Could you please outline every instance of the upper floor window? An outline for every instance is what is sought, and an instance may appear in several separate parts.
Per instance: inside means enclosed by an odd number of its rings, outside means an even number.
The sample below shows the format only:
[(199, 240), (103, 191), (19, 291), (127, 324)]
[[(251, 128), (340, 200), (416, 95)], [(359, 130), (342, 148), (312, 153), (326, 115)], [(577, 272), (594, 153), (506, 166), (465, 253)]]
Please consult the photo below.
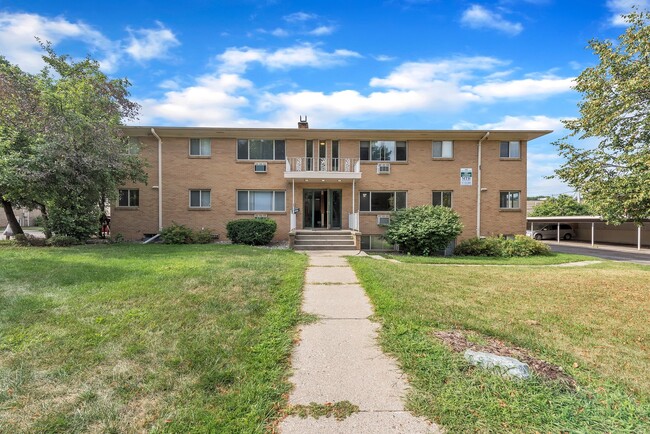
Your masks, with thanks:
[(119, 192), (118, 207), (139, 207), (139, 189), (120, 189)]
[(208, 138), (191, 138), (190, 141), (189, 156), (211, 156), (211, 140)]
[(246, 190), (239, 190), (237, 193), (237, 211), (280, 212), (285, 212), (285, 192), (280, 190), (276, 191)]
[(500, 209), (520, 209), (520, 191), (500, 191)]
[(407, 146), (405, 141), (360, 141), (360, 160), (367, 161), (407, 161)]
[(211, 190), (190, 190), (190, 208), (211, 208)]
[(453, 141), (433, 141), (433, 148), (432, 157), (435, 158), (449, 158), (449, 159), (453, 158)]
[(501, 141), (500, 144), (500, 158), (511, 158), (516, 159), (521, 158), (520, 149), (520, 141)]
[(452, 208), (452, 191), (433, 191), (432, 198), (432, 206), (442, 206)]
[(259, 139), (237, 139), (237, 159), (242, 160), (285, 160), (285, 140)]
[(406, 208), (406, 201), (407, 191), (379, 192), (374, 191), (370, 192), (366, 191), (362, 191), (360, 194), (360, 211), (381, 212), (391, 212), (399, 209)]

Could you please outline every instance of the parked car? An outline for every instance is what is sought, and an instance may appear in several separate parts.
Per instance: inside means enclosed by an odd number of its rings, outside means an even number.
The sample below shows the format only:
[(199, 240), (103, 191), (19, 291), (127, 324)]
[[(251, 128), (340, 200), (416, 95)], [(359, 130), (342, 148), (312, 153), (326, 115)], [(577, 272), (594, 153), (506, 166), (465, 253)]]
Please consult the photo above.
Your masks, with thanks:
[[(557, 224), (548, 224), (540, 228), (533, 231), (527, 230), (526, 234), (537, 240), (548, 239), (557, 239)], [(575, 238), (576, 234), (572, 227), (568, 224), (560, 224), (560, 238), (565, 240), (569, 240)]]

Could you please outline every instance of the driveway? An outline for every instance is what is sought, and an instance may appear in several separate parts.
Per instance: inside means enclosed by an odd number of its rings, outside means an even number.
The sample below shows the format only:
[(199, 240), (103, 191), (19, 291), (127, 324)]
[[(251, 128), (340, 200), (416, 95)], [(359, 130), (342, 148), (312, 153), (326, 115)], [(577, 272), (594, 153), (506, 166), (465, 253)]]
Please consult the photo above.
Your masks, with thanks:
[(592, 248), (589, 243), (571, 242), (564, 241), (559, 243), (552, 241), (546, 241), (552, 251), (562, 253), (581, 254), (579, 255), (593, 256), (606, 259), (625, 262), (629, 262), (644, 265), (650, 265), (650, 249), (644, 248), (640, 251), (633, 247), (616, 246), (606, 245), (597, 245)]

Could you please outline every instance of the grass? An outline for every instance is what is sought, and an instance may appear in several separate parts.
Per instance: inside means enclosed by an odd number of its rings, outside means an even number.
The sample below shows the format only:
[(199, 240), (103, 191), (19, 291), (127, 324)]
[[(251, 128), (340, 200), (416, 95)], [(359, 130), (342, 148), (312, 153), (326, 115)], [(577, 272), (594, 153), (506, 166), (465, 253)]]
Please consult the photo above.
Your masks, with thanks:
[[(537, 267), (425, 267), (415, 264), (399, 264), (365, 258), (349, 258), (375, 307), (377, 317), (383, 325), (380, 337), (384, 349), (396, 356), (409, 378), (414, 389), (409, 398), (410, 409), (440, 423), (451, 432), (650, 432), (650, 274), (647, 267), (610, 262), (582, 267), (553, 268)], [(561, 366), (578, 381), (578, 390), (536, 377), (531, 382), (512, 381), (468, 365), (460, 354), (454, 352), (440, 342), (432, 333), (451, 329), (469, 330), (526, 348), (542, 359)]]
[(301, 320), (300, 303), (306, 257), (292, 252), (234, 246), (102, 245), (67, 248), (0, 247), (0, 432), (264, 432), (281, 414), (291, 385), (287, 382), (289, 359), (296, 324)]
[(391, 259), (395, 259), (401, 262), (419, 264), (446, 264), (483, 265), (551, 265), (582, 261), (601, 260), (598, 258), (588, 256), (560, 253), (552, 253), (551, 255), (545, 256), (521, 257), (511, 257), (507, 258), (493, 257), (464, 256), (436, 257), (415, 256), (396, 254), (385, 254), (381, 256)]

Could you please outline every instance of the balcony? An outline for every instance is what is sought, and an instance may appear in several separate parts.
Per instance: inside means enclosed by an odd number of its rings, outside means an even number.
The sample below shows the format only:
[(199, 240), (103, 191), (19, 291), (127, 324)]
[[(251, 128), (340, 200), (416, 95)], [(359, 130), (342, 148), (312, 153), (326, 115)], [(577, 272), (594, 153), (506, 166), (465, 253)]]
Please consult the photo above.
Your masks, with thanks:
[(305, 182), (334, 180), (339, 181), (351, 181), (357, 179), (361, 179), (361, 170), (360, 163), (358, 158), (322, 158), (300, 157), (290, 157), (286, 159), (286, 166), (284, 176), (287, 179), (292, 179)]

